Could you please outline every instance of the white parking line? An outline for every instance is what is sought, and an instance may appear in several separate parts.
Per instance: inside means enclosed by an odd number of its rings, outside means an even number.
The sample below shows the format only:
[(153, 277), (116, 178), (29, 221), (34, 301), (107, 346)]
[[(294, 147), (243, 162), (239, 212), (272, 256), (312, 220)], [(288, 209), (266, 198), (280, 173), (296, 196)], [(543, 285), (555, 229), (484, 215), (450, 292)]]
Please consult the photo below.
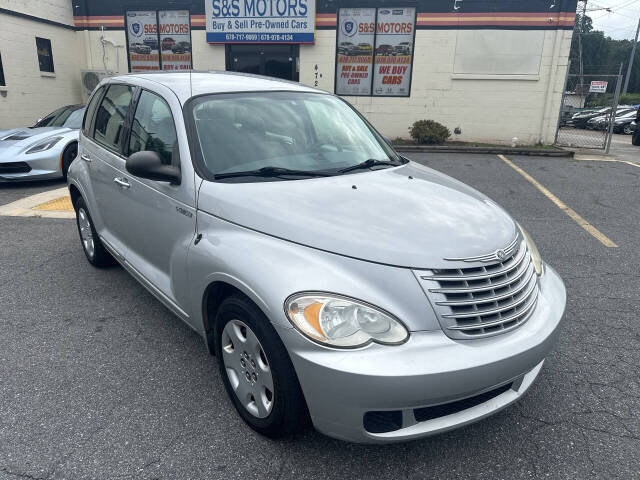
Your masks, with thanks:
[(616, 248), (619, 246), (576, 212), (576, 211), (569, 207), (561, 200), (529, 174), (509, 160), (506, 156), (500, 154), (498, 157), (522, 176), (536, 188), (546, 197), (550, 200), (561, 210), (571, 218), (586, 231), (605, 246), (611, 248)]
[(5, 205), (0, 206), (0, 216), (16, 216), (31, 217), (54, 218), (75, 218), (75, 212), (59, 211), (33, 210), (33, 208), (55, 199), (61, 198), (69, 195), (67, 187), (63, 187), (58, 189), (48, 191), (32, 195), (10, 203)]

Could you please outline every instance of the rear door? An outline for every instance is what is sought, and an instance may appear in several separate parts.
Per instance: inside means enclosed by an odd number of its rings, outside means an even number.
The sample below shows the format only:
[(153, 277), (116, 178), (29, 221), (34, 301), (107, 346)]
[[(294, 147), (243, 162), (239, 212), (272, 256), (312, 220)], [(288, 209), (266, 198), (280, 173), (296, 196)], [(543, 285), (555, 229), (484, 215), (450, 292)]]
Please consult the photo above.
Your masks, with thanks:
[(92, 95), (85, 112), (81, 131), (79, 137), (79, 169), (81, 180), (85, 202), (86, 202), (92, 217), (93, 222), (98, 232), (103, 230), (103, 222), (95, 200), (95, 196), (93, 192), (92, 160), (96, 155), (97, 146), (92, 138), (95, 122), (95, 116), (103, 95), (108, 87), (106, 86), (100, 86)]
[(95, 223), (99, 234), (106, 244), (120, 256), (126, 256), (126, 246), (122, 240), (123, 228), (122, 220), (123, 212), (127, 207), (122, 197), (122, 189), (118, 182), (122, 175), (120, 171), (124, 170), (125, 158), (123, 152), (126, 133), (126, 126), (135, 89), (132, 85), (114, 83), (109, 85), (96, 111), (92, 139), (92, 145), (83, 154), (89, 157), (93, 195), (96, 210), (100, 221)]

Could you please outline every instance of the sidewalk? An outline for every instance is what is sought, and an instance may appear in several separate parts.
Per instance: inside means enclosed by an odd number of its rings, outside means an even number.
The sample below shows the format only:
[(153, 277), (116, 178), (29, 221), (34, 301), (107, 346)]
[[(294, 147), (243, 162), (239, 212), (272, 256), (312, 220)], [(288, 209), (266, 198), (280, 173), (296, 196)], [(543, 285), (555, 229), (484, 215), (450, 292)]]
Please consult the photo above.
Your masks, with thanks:
[(71, 201), (67, 187), (61, 188), (40, 193), (0, 206), (0, 216), (16, 216), (31, 217), (54, 218), (75, 218), (75, 213)]

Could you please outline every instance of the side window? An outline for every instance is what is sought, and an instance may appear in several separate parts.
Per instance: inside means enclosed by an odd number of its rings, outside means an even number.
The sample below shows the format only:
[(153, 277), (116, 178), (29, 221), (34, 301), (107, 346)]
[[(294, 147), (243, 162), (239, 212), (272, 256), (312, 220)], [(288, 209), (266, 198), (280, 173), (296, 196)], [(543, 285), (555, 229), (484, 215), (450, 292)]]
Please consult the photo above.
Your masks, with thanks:
[(95, 91), (86, 109), (82, 128), (84, 136), (90, 136), (91, 126), (94, 114), (96, 110), (101, 96), (103, 92), (105, 87), (101, 87)]
[(0, 54), (0, 86), (4, 86), (6, 85), (3, 67), (2, 62), (2, 58)]
[(107, 92), (104, 96), (96, 113), (96, 117), (94, 135), (94, 139), (106, 147), (119, 152), (121, 151), (124, 129), (124, 124), (128, 113), (133, 91), (131, 86), (118, 84), (114, 84), (109, 87)]
[(51, 42), (49, 39), (38, 37), (36, 37), (37, 57), (38, 55), (39, 68), (41, 72), (45, 72), (54, 73), (54, 66), (52, 53)]
[(168, 105), (161, 97), (143, 90), (140, 96), (131, 128), (129, 147), (129, 154), (141, 151), (153, 151), (159, 153), (163, 164), (170, 165), (178, 161), (178, 148), (176, 131), (172, 115)]
[(34, 125), (34, 128), (44, 127), (51, 126), (51, 125), (55, 118), (56, 118), (63, 112), (66, 107), (61, 107), (63, 108), (58, 109), (42, 118)]

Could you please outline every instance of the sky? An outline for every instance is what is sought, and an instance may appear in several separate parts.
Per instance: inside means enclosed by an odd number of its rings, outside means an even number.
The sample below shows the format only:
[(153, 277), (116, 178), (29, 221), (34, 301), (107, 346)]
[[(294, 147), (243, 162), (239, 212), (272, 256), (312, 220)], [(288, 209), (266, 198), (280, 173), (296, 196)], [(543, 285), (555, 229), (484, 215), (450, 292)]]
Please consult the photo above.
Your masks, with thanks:
[[(588, 0), (587, 5), (587, 15), (591, 17), (593, 21), (594, 29), (604, 31), (606, 36), (609, 36), (615, 39), (633, 39), (635, 35), (640, 15), (640, 0)], [(607, 12), (604, 8), (609, 8), (611, 13)]]

